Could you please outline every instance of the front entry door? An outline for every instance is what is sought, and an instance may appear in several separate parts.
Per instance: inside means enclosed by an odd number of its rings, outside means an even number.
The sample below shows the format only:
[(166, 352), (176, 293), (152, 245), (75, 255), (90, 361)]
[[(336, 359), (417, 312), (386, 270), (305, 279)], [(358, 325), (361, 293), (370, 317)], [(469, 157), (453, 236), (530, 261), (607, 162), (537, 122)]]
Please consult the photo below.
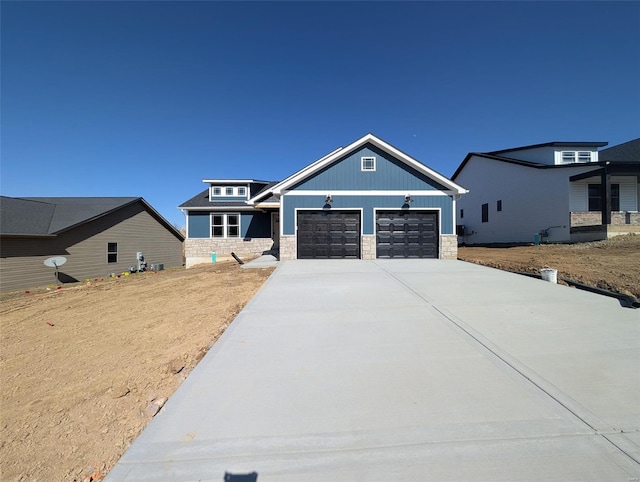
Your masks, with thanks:
[(273, 245), (274, 249), (279, 247), (279, 235), (280, 231), (279, 212), (274, 212), (271, 216), (271, 225)]

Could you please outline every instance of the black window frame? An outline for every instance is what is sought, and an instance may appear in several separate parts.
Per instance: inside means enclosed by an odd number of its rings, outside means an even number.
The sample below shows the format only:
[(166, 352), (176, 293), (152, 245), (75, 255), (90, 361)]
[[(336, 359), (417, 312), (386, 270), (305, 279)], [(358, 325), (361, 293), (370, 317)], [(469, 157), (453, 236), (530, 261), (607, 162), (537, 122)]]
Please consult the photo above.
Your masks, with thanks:
[(107, 263), (110, 264), (117, 263), (118, 261), (118, 243), (116, 242), (108, 242), (107, 245)]
[(482, 204), (481, 210), (482, 209), (481, 215), (482, 217), (482, 222), (484, 223), (489, 221), (489, 204), (488, 203)]
[[(602, 194), (601, 184), (588, 184), (587, 190), (588, 200), (588, 212), (602, 212), (604, 205), (604, 200)], [(617, 183), (611, 183), (611, 211), (620, 211), (620, 185)]]

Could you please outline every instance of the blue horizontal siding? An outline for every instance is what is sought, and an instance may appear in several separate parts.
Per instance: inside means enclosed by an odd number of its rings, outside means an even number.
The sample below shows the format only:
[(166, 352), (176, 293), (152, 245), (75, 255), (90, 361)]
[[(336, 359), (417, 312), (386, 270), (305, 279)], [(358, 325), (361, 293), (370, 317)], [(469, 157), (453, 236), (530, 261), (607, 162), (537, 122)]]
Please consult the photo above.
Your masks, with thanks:
[[(271, 238), (271, 218), (269, 213), (257, 212), (253, 213), (240, 213), (240, 225), (241, 237), (246, 238)], [(189, 238), (210, 238), (210, 212), (189, 212), (188, 217), (188, 232)], [(235, 213), (231, 210), (226, 213)]]
[[(292, 189), (313, 190), (432, 190), (446, 190), (446, 188), (432, 179), (416, 171), (397, 159), (371, 145), (368, 144), (359, 150), (339, 160), (293, 187)], [(376, 171), (366, 172), (361, 171), (361, 160), (363, 156), (376, 156)]]
[[(405, 200), (404, 196), (334, 196), (331, 209), (335, 210), (348, 209), (362, 209), (362, 224), (363, 234), (374, 234), (375, 218), (374, 209), (402, 209)], [(410, 210), (434, 208), (440, 208), (441, 234), (453, 234), (453, 202), (451, 196), (412, 196), (413, 201), (410, 206)], [(323, 209), (325, 196), (284, 196), (283, 198), (283, 234), (288, 235), (295, 235), (295, 210), (300, 208), (307, 209)]]

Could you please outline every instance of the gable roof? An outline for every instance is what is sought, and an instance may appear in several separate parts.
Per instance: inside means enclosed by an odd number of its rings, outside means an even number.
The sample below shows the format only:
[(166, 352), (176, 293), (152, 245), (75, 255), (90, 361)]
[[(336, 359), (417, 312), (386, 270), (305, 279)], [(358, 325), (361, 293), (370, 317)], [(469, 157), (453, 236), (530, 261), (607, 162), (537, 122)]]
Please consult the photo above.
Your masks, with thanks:
[(25, 236), (54, 236), (73, 228), (107, 215), (139, 201), (149, 213), (180, 239), (184, 239), (181, 233), (167, 221), (141, 197), (32, 197), (16, 198), (0, 196), (0, 234), (4, 235)]
[[(367, 144), (371, 144), (376, 147), (391, 155), (408, 166), (434, 180), (457, 194), (464, 194), (468, 191), (444, 176), (391, 145), (374, 135), (370, 133), (344, 147), (338, 148), (324, 156), (278, 183), (270, 189), (271, 193), (277, 196), (281, 195), (285, 190), (318, 172), (352, 152), (362, 147)], [(248, 203), (254, 203), (259, 196), (254, 196)]]
[(639, 138), (605, 149), (599, 152), (599, 161), (620, 162), (633, 162), (640, 163), (640, 138)]

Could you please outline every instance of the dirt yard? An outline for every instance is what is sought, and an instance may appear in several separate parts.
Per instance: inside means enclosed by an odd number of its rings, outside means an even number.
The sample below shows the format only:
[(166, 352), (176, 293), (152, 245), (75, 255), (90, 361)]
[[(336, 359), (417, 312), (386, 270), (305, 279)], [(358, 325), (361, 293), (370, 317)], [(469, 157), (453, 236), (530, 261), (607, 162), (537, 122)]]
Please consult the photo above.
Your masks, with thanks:
[(242, 269), (233, 261), (193, 268), (142, 273), (118, 278), (96, 279), (59, 290), (46, 288), (2, 295), (0, 309), (1, 345), (0, 360), (1, 402), (0, 481), (88, 481), (101, 480), (166, 400), (176, 389), (237, 314), (269, 276), (273, 269)]
[(533, 246), (503, 247), (460, 247), (458, 254), (459, 259), (505, 270), (518, 272), (537, 273), (544, 267), (558, 269), (558, 278), (564, 278), (592, 286), (640, 298), (640, 235), (627, 235), (612, 238), (605, 241), (562, 245), (554, 244)]
[[(271, 273), (271, 269), (242, 269), (235, 263), (218, 263), (194, 268), (136, 274), (115, 279), (96, 279), (59, 290), (46, 288), (2, 295), (0, 310), (1, 343), (0, 362), (1, 402), (0, 481), (100, 481), (166, 400), (176, 389), (223, 331)], [(459, 254), (461, 259), (513, 271), (538, 273), (542, 267), (557, 268), (561, 277), (640, 297), (640, 236), (626, 236), (603, 242), (568, 245), (547, 245), (506, 248), (461, 247)]]

